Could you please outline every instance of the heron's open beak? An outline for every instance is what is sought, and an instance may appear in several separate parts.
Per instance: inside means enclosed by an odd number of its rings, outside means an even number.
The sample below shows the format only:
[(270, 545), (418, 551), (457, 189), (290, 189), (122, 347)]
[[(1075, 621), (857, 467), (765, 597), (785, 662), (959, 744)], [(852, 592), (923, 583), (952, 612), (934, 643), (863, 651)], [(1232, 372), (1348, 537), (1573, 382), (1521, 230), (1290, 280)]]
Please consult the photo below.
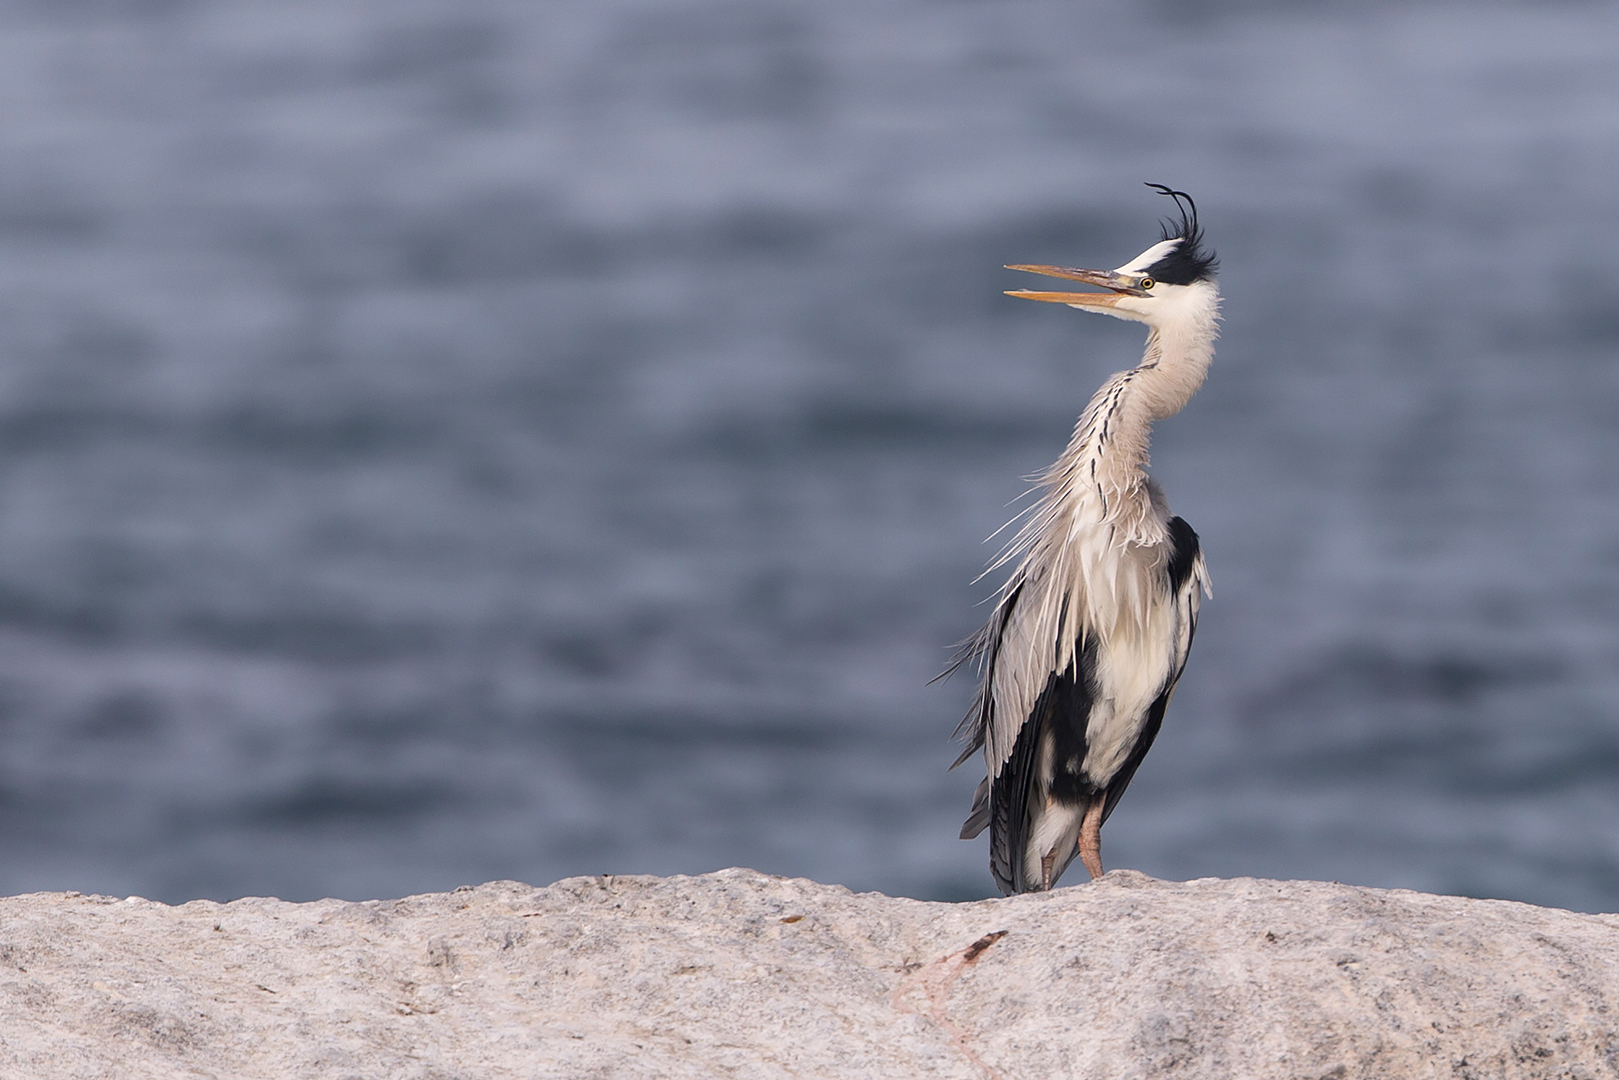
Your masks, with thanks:
[(1007, 290), (1006, 295), (1033, 300), (1065, 304), (1070, 306), (1103, 308), (1112, 307), (1124, 296), (1148, 296), (1148, 292), (1135, 285), (1136, 279), (1110, 271), (1073, 268), (1044, 265), (1009, 265), (1005, 268), (1078, 281), (1111, 291), (1105, 293), (1020, 290)]

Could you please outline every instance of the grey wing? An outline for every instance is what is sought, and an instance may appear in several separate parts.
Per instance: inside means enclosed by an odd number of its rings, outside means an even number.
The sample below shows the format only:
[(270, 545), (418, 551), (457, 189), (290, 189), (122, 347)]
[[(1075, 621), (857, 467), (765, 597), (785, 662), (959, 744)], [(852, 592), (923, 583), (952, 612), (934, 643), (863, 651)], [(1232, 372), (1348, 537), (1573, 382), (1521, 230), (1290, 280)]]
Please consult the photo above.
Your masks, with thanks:
[[(982, 665), (982, 674), (979, 688), (967, 713), (956, 729), (957, 738), (965, 735), (966, 746), (950, 768), (958, 767), (984, 748), (987, 734), (994, 721), (992, 682), (1005, 630), (1021, 595), (1023, 586), (1021, 580), (1009, 583), (1007, 594), (983, 629), (967, 640), (941, 678), (976, 660)], [(974, 816), (978, 810), (978, 799), (975, 795)], [(983, 828), (981, 823), (974, 835)]]
[(1022, 876), (1029, 826), (1029, 797), (1036, 773), (1041, 726), (1038, 716), (1031, 716), (1023, 725), (1011, 755), (994, 778), (985, 778), (988, 785), (988, 823), (990, 827), (990, 865), (992, 874), (1004, 896), (1028, 890)]

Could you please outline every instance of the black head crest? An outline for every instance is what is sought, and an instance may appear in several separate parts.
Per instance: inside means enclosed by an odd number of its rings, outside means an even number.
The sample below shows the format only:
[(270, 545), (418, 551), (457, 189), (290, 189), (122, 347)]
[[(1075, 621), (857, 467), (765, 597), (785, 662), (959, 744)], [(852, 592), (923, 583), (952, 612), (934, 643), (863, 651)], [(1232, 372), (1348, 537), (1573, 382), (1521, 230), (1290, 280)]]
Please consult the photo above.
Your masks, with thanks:
[(1147, 270), (1154, 278), (1167, 284), (1184, 285), (1213, 277), (1218, 268), (1218, 261), (1214, 252), (1202, 250), (1202, 236), (1195, 203), (1189, 194), (1158, 184), (1148, 183), (1147, 186), (1173, 199), (1180, 214), (1180, 222), (1165, 221), (1162, 226), (1162, 240), (1181, 240), (1174, 250)]

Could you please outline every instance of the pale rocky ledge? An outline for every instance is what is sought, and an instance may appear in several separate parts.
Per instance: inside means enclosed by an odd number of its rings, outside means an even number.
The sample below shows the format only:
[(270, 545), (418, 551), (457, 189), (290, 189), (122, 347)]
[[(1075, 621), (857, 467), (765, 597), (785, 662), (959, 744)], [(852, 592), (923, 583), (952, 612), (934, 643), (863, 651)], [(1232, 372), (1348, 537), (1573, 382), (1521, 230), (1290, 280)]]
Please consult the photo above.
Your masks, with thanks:
[(265, 899), (166, 905), (64, 893), (0, 899), (0, 1077), (25, 1079), (182, 1077), (404, 1079), (695, 1077), (1225, 1078), (1608, 1077), (1619, 1073), (1619, 917), (1322, 883), (1245, 880), (1158, 881), (1129, 871), (1049, 894), (961, 904), (923, 903), (735, 869), (699, 877), (573, 878), (543, 889), (507, 882), (393, 901), (289, 903)]

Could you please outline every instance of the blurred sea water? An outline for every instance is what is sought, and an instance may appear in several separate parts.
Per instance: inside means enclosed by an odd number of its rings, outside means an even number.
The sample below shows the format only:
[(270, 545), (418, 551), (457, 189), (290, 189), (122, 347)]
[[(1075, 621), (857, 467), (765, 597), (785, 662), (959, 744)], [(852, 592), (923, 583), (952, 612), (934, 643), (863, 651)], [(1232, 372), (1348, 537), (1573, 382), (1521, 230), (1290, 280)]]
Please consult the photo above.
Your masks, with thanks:
[(402, 895), (493, 878), (706, 871), (734, 864), (931, 899), (990, 895), (984, 847), (954, 839), (978, 773), (946, 770), (971, 679), (926, 685), (985, 614), (984, 545), (1102, 379), (1139, 355), (1137, 327), (1005, 298), (1011, 261), (1116, 266), (1157, 238), (1152, 180), (1192, 190), (1224, 267), (1225, 335), (1207, 388), (1156, 435), (1155, 474), (1204, 539), (1216, 587), (1165, 730), (1106, 833), (1107, 861), (1161, 876), (1313, 877), (1610, 910), (1619, 906), (1619, 266), (1619, 7), (1593, 3), (1265, 4), (722, 0), (561, 3), (14, 0), (0, 7), (0, 892), (72, 888), (166, 899)]

